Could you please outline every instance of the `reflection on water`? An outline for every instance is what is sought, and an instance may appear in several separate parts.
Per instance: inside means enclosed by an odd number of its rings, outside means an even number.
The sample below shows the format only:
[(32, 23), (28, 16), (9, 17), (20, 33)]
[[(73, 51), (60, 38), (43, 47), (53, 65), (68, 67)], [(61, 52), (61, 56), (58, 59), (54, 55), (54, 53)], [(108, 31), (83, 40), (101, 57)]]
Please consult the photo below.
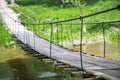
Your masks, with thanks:
[[(120, 42), (112, 42), (114, 43), (110, 42), (108, 43), (107, 41), (105, 45), (106, 46), (105, 49), (105, 56), (107, 59), (111, 59), (120, 61)], [(83, 45), (83, 52), (90, 54), (94, 54), (95, 56), (99, 56), (103, 57), (104, 55), (104, 46), (103, 42), (96, 42), (98, 43), (94, 43)], [(79, 46), (74, 46), (74, 50), (77, 51), (79, 51)]]
[(40, 74), (39, 78), (42, 78), (55, 76), (57, 75), (57, 73), (49, 72), (42, 72), (44, 73)]
[(13, 80), (32, 80), (34, 79), (30, 76), (32, 75), (30, 74), (28, 69), (26, 63), (21, 60), (22, 59), (17, 58), (17, 59), (10, 60), (8, 61), (8, 65), (9, 65), (13, 73)]

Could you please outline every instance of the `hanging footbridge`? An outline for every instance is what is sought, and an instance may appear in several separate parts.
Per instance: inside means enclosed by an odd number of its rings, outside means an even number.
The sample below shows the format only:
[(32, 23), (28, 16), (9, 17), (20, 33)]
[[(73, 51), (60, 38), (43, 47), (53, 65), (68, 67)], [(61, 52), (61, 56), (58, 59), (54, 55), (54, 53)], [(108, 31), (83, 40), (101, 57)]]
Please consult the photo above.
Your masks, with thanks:
[[(104, 76), (113, 80), (119, 80), (120, 78), (120, 62), (115, 61), (106, 59), (104, 58), (97, 57), (91, 56), (85, 54), (81, 54), (82, 52), (81, 46), (80, 49), (80, 53), (61, 47), (62, 45), (63, 47), (64, 43), (59, 41), (58, 36), (56, 39), (58, 39), (54, 41), (53, 38), (55, 39), (54, 36), (52, 35), (51, 34), (54, 34), (53, 25), (56, 24), (60, 26), (62, 25), (61, 22), (76, 20), (82, 19), (80, 20), (83, 21), (84, 18), (94, 15), (95, 15), (112, 10), (117, 9), (120, 7), (120, 6), (114, 7), (116, 8), (108, 9), (110, 10), (100, 12), (86, 16), (81, 17), (73, 19), (62, 21), (54, 22), (50, 23), (46, 23), (42, 24), (44, 28), (47, 25), (43, 25), (46, 24), (50, 26), (49, 29), (50, 29), (49, 32), (39, 33), (45, 37), (44, 34), (48, 34), (50, 42), (49, 41), (42, 38), (37, 35), (32, 31), (28, 30), (26, 24), (19, 21), (18, 17), (15, 12), (8, 7), (6, 2), (3, 0), (1, 0), (0, 3), (0, 13), (2, 17), (4, 24), (5, 22), (6, 27), (10, 32), (10, 33), (15, 35), (18, 40), (22, 41), (22, 42), (30, 47), (36, 51), (40, 53), (58, 61), (60, 61), (69, 64), (73, 66), (75, 66), (79, 68), (84, 68), (84, 69), (93, 73), (96, 75), (99, 75)], [(61, 37), (63, 36), (62, 31), (58, 31), (61, 30), (57, 27), (56, 26), (56, 31), (60, 32), (56, 35), (61, 35)], [(61, 40), (62, 41), (63, 41), (62, 38), (60, 38)], [(38, 25), (42, 25), (40, 24), (35, 24)], [(73, 30), (70, 30), (71, 34), (72, 33), (71, 31)], [(83, 25), (82, 22), (81, 25), (81, 26)], [(57, 44), (53, 44), (53, 42), (55, 43)], [(71, 40), (72, 41), (74, 39), (71, 39)], [(34, 27), (34, 25), (31, 26)], [(63, 27), (64, 26), (60, 27), (63, 28)], [(82, 42), (82, 40), (79, 41)], [(39, 29), (38, 27), (37, 29)], [(67, 31), (66, 33), (68, 33)], [(72, 37), (72, 35), (70, 36)], [(61, 46), (59, 46), (60, 44)], [(104, 34), (104, 31), (103, 32)], [(50, 31), (50, 34), (49, 33)]]

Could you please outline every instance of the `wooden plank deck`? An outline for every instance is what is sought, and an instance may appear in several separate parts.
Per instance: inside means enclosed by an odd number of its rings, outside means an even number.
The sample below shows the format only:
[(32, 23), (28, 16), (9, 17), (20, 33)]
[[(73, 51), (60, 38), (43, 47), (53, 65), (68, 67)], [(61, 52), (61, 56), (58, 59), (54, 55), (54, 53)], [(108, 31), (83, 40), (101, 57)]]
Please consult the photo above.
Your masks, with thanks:
[[(4, 22), (11, 33), (16, 35), (19, 40), (20, 40), (31, 47), (32, 48), (40, 53), (45, 54), (43, 55), (49, 56), (50, 54), (50, 42), (47, 41), (41, 38), (40, 38), (36, 35), (30, 31), (27, 30), (24, 25), (21, 24), (15, 21), (16, 20), (18, 20), (18, 18), (15, 12), (10, 9), (11, 8), (6, 7), (7, 5), (5, 1), (6, 0), (0, 0), (0, 8), (4, 8), (5, 9), (1, 9), (0, 12)], [(120, 62), (115, 61), (111, 60), (108, 60), (103, 58), (90, 56), (85, 54), (83, 54), (83, 65), (84, 69), (85, 69), (95, 74), (104, 76), (109, 78), (113, 80), (120, 80)], [(52, 58), (63, 62), (80, 68), (81, 67), (80, 62), (80, 56), (78, 52), (71, 51), (63, 48), (59, 46), (52, 44), (52, 54), (51, 56)], [(13, 14), (8, 14), (11, 13)], [(18, 33), (19, 31), (19, 35)], [(34, 44), (35, 42), (35, 46)]]

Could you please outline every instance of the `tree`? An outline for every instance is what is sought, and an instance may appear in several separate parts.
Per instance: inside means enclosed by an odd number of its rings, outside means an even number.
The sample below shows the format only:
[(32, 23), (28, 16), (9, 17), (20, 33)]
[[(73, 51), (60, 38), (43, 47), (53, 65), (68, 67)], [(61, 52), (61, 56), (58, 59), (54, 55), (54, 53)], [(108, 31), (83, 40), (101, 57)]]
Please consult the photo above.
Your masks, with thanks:
[[(82, 9), (81, 0), (78, 0), (77, 4), (80, 12), (80, 16), (83, 16)], [(87, 33), (85, 32), (87, 32), (85, 24), (83, 26), (83, 32)], [(84, 20), (83, 23), (85, 22)]]
[(15, 4), (15, 0), (11, 0), (11, 5), (14, 6)]
[(58, 3), (61, 4), (62, 4), (62, 0), (58, 0)]
[[(80, 12), (80, 16), (83, 16), (82, 9), (81, 0), (71, 0), (72, 3), (77, 6)], [(85, 23), (83, 26), (83, 32), (87, 33), (85, 32), (87, 32)], [(83, 23), (85, 22), (84, 20)]]

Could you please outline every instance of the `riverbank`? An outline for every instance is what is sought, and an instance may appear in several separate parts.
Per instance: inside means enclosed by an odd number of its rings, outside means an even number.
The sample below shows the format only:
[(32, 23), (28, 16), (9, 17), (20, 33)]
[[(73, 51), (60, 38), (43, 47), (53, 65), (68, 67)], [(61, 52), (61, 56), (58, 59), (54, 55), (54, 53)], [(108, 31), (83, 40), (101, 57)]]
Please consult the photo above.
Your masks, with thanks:
[(16, 79), (23, 80), (64, 80), (62, 79), (67, 80), (74, 80), (72, 79), (81, 80), (79, 79), (83, 80), (79, 77), (75, 78), (73, 78), (66, 74), (64, 74), (55, 70), (55, 67), (51, 66), (53, 65), (46, 64), (39, 59), (35, 57), (34, 57), (28, 53), (27, 53), (20, 48), (21, 47), (18, 47), (14, 48), (0, 48), (0, 60), (1, 58), (0, 63), (0, 80), (18, 80)]

